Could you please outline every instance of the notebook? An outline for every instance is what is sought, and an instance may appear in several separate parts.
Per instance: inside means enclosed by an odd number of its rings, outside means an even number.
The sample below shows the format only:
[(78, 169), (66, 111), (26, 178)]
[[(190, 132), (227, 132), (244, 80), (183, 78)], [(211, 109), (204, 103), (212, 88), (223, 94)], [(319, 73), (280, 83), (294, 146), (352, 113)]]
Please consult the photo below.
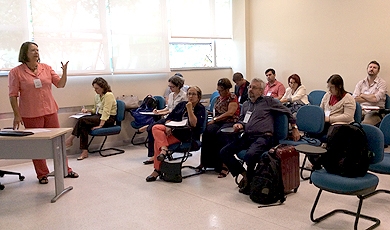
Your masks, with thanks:
[(33, 135), (34, 133), (29, 131), (25, 131), (11, 130), (1, 130), (0, 132), (0, 136), (24, 136)]

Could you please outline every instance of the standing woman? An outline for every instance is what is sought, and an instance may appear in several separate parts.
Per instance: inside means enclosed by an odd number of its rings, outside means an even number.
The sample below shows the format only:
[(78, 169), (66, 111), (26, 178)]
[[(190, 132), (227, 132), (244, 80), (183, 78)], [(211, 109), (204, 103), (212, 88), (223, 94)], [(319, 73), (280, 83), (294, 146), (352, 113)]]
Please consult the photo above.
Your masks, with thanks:
[[(53, 96), (51, 88), (53, 83), (58, 88), (62, 88), (66, 85), (67, 77), (67, 69), (68, 61), (64, 64), (61, 62), (63, 72), (61, 79), (48, 64), (40, 63), (39, 51), (37, 43), (32, 42), (24, 42), (20, 49), (18, 61), (23, 63), (9, 71), (9, 94), (11, 106), (14, 114), (13, 128), (18, 129), (21, 124), (28, 128), (60, 128), (57, 112), (58, 108)], [(35, 169), (40, 184), (47, 184), (48, 180), (47, 176), (49, 172), (45, 159), (32, 159)], [(68, 175), (65, 177), (77, 178), (79, 175), (68, 166)]]
[(67, 138), (66, 142), (66, 146), (69, 147), (73, 144), (74, 137), (80, 137), (80, 148), (82, 151), (81, 155), (76, 160), (82, 160), (88, 157), (88, 135), (90, 130), (92, 130), (104, 127), (109, 127), (114, 125), (116, 118), (117, 109), (117, 105), (115, 97), (111, 91), (110, 87), (106, 80), (101, 77), (98, 77), (93, 80), (92, 85), (96, 93), (94, 108), (90, 110), (82, 109), (83, 113), (91, 112), (92, 115), (83, 116), (79, 119), (74, 127), (72, 135)]
[(217, 90), (220, 96), (216, 100), (213, 113), (214, 113), (213, 119), (207, 123), (206, 129), (202, 136), (202, 144), (200, 161), (200, 165), (196, 168), (198, 172), (208, 168), (214, 168), (219, 174), (219, 179), (227, 176), (229, 172), (227, 167), (223, 163), (219, 153), (222, 148), (233, 140), (234, 135), (232, 134), (221, 132), (222, 128), (232, 127), (238, 121), (240, 110), (238, 99), (236, 95), (230, 92), (232, 85), (228, 78), (222, 78), (217, 83)]

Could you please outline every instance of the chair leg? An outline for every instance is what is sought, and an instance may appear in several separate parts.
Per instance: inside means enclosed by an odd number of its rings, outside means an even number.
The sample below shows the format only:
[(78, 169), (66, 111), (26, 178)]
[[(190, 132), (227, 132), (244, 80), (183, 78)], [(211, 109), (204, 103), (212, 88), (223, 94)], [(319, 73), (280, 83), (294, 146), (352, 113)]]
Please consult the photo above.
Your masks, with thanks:
[[(92, 137), (89, 143), (88, 144), (88, 152), (90, 153), (94, 153), (99, 152), (99, 154), (103, 157), (105, 157), (120, 154), (125, 152), (124, 150), (112, 147), (111, 148), (107, 148), (103, 149), (103, 147), (107, 139), (107, 137), (106, 135), (99, 149), (97, 150), (90, 151), (89, 148), (90, 145), (95, 136), (92, 136)], [(115, 150), (115, 152), (108, 154), (102, 154), (102, 152), (107, 151), (109, 150)]]
[(366, 229), (373, 229), (380, 225), (380, 220), (374, 217), (369, 216), (361, 214), (360, 212), (362, 207), (363, 201), (365, 199), (371, 196), (371, 194), (365, 195), (367, 196), (360, 195), (356, 196), (359, 198), (359, 204), (357, 210), (357, 212), (353, 212), (348, 210), (340, 209), (336, 209), (321, 216), (317, 218), (314, 218), (314, 213), (320, 197), (322, 192), (321, 188), (318, 193), (310, 214), (310, 218), (312, 222), (318, 223), (337, 213), (342, 213), (353, 216), (355, 217), (354, 228), (356, 230), (357, 230), (359, 218), (362, 218), (373, 222), (375, 223), (368, 228)]
[(140, 142), (135, 142), (134, 140), (137, 134), (141, 134), (140, 132), (136, 131), (133, 135), (132, 140), (131, 138), (131, 143), (134, 145), (139, 145), (144, 144), (145, 146), (146, 148), (147, 146), (148, 138), (146, 137), (144, 141)]
[(303, 172), (304, 170), (309, 171), (310, 171), (310, 175), (313, 170), (309, 168), (305, 167), (306, 161), (308, 157), (305, 153), (305, 156), (302, 164), (300, 168), (300, 176), (303, 180), (307, 180), (310, 179), (310, 176), (306, 177), (303, 176)]

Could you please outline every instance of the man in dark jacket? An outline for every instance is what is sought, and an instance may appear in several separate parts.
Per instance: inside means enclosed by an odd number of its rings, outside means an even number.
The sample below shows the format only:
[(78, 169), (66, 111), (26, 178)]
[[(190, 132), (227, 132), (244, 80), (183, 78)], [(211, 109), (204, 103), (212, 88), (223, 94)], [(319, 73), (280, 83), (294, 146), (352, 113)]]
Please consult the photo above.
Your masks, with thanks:
[[(269, 96), (263, 96), (265, 84), (261, 79), (253, 78), (248, 88), (248, 93), (249, 99), (243, 104), (239, 120), (233, 127), (235, 132), (243, 131), (243, 134), (237, 139), (223, 148), (220, 152), (221, 158), (228, 168), (234, 177), (240, 174), (244, 176), (239, 185), (241, 193), (249, 194), (250, 188), (250, 183), (252, 180), (256, 164), (260, 159), (260, 157), (264, 152), (269, 150), (274, 142), (273, 138), (274, 128), (274, 119), (271, 112), (278, 112), (285, 113), (292, 128), (293, 141), (300, 140), (300, 136), (298, 128), (296, 124), (296, 119), (292, 116), (291, 111), (277, 100)], [(234, 155), (247, 148), (247, 151), (244, 160), (247, 165), (247, 171), (234, 156)]]

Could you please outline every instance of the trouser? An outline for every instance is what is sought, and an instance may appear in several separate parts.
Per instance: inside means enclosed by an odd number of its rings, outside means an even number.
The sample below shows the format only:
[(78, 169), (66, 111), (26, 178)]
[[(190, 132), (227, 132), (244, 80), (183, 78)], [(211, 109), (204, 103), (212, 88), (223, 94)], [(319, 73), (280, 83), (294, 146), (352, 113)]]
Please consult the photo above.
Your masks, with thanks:
[[(55, 113), (47, 115), (45, 115), (40, 117), (30, 118), (22, 118), (25, 128), (58, 128), (60, 127), (58, 119), (58, 115)], [(49, 170), (47, 166), (46, 159), (34, 159), (32, 160), (37, 176), (37, 178), (40, 179), (45, 176), (49, 175)], [(68, 158), (66, 158), (66, 164), (68, 169), (68, 173), (72, 172), (72, 170), (68, 165)]]
[[(73, 129), (72, 134), (73, 135), (80, 138), (80, 149), (85, 150), (89, 149), (88, 148), (88, 135), (91, 129), (99, 125), (101, 116), (100, 114), (92, 114), (94, 115), (89, 115), (79, 118)], [(111, 115), (107, 121), (105, 121), (105, 123), (103, 127), (106, 127), (113, 126), (115, 122), (115, 115)]]
[(222, 148), (220, 155), (222, 159), (223, 163), (225, 163), (231, 173), (232, 173), (233, 178), (246, 171), (241, 163), (236, 159), (235, 155), (241, 151), (247, 149), (244, 161), (247, 165), (247, 173), (248, 185), (252, 180), (256, 165), (259, 161), (261, 156), (264, 152), (269, 150), (272, 146), (273, 142), (273, 136), (264, 134), (258, 135), (248, 135), (244, 134), (242, 137), (237, 139), (231, 143)]
[(154, 139), (152, 131), (153, 126), (157, 124), (165, 124), (166, 119), (164, 118), (161, 119), (151, 124), (147, 127), (148, 141), (148, 157), (153, 157), (154, 155)]
[(216, 123), (207, 125), (205, 132), (202, 135), (202, 142), (201, 155), (200, 162), (203, 167), (210, 168), (214, 168), (216, 172), (220, 172), (222, 168), (222, 160), (220, 156), (220, 150), (226, 145), (233, 141), (236, 135), (235, 133), (227, 133), (221, 132), (221, 129), (228, 127), (232, 127), (234, 123)]
[(157, 161), (157, 157), (160, 153), (161, 149), (163, 146), (167, 147), (172, 144), (180, 142), (179, 140), (172, 135), (167, 136), (165, 130), (166, 132), (166, 126), (161, 124), (155, 124), (152, 129), (152, 131), (154, 138), (154, 167), (156, 170), (160, 170), (161, 165), (161, 161)]

